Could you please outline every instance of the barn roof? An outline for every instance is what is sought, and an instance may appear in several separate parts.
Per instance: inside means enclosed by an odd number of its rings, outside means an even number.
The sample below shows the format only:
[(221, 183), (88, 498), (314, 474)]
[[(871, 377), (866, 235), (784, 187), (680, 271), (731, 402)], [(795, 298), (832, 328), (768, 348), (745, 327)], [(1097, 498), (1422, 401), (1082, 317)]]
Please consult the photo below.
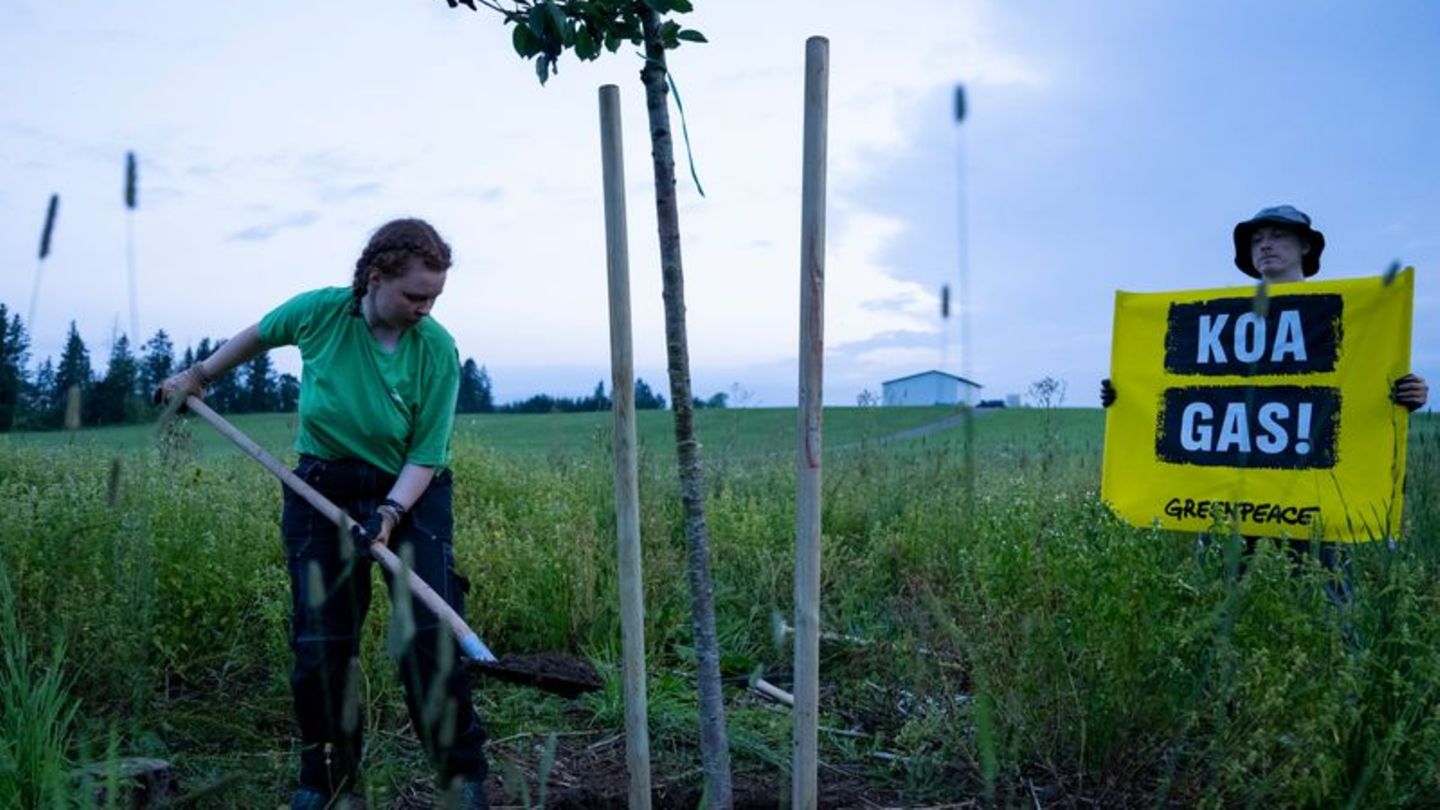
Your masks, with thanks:
[(968, 385), (978, 388), (983, 388), (983, 385), (962, 377), (937, 370), (931, 370), (881, 382), (883, 386), (929, 375), (937, 375), (949, 378)]

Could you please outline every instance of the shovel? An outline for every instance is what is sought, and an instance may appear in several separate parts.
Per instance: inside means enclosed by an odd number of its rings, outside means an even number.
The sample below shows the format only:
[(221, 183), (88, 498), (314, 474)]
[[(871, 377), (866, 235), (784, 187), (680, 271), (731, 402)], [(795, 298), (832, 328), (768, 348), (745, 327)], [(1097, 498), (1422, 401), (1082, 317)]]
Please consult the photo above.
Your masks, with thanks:
[[(552, 653), (530, 656), (508, 655), (498, 659), (458, 613), (412, 570), (382, 543), (372, 543), (368, 552), (393, 576), (405, 578), (411, 593), (433, 612), (454, 632), (462, 651), (477, 672), (509, 682), (533, 686), (545, 691), (569, 697), (600, 689), (601, 682), (594, 668), (586, 661)], [(258, 462), (325, 516), (349, 534), (358, 524), (344, 512), (292, 472), (198, 398), (190, 395), (184, 405), (206, 421), (248, 455)]]

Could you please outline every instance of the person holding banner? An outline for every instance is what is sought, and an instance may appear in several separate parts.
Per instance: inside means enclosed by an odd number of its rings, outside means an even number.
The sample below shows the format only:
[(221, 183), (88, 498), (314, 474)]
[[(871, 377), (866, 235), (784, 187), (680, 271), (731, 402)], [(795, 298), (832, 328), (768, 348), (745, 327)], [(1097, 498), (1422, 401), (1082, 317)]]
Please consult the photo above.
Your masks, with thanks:
[[(1323, 233), (1313, 228), (1309, 216), (1289, 204), (1261, 209), (1252, 219), (1238, 223), (1233, 229), (1234, 263), (1244, 274), (1269, 284), (1301, 282), (1319, 273), (1321, 255), (1326, 245)], [(1412, 412), (1425, 406), (1428, 399), (1428, 385), (1423, 378), (1411, 373), (1396, 380), (1390, 391), (1390, 400)], [(1101, 404), (1107, 408), (1115, 402), (1117, 392), (1107, 377), (1101, 384)]]
[[(1234, 263), (1241, 272), (1266, 284), (1291, 284), (1305, 281), (1318, 273), (1325, 244), (1324, 234), (1312, 227), (1310, 216), (1289, 205), (1264, 208), (1250, 219), (1237, 223), (1233, 230)], [(1218, 344), (1223, 325), (1229, 323), (1233, 327), (1243, 319), (1266, 318), (1250, 314), (1249, 304), (1237, 299), (1238, 304), (1246, 308), (1243, 313), (1202, 315), (1198, 317), (1200, 342), (1189, 347), (1189, 362), (1199, 358), (1216, 366), (1224, 351)], [(1283, 333), (1286, 338), (1275, 335), (1276, 348), (1261, 364), (1282, 365), (1275, 358), (1302, 356), (1306, 340), (1317, 340), (1325, 346), (1324, 328), (1311, 335), (1301, 327), (1298, 311), (1281, 311), (1280, 320), (1271, 325), (1272, 333)], [(1428, 386), (1424, 380), (1411, 372), (1389, 381), (1388, 397), (1395, 405), (1414, 411), (1424, 406), (1428, 399)], [(1322, 535), (1318, 550), (1321, 564), (1328, 570), (1345, 569), (1345, 563), (1338, 551), (1341, 544), (1325, 540)], [(1264, 414), (1268, 408), (1271, 421), (1278, 414), (1287, 412), (1284, 404), (1266, 404), (1261, 409), (1260, 425), (1272, 430), (1278, 426), (1272, 421), (1267, 423)], [(1288, 549), (1296, 562), (1311, 550), (1309, 541), (1291, 536)], [(1117, 400), (1117, 391), (1108, 378), (1101, 383), (1101, 401), (1109, 409)], [(1338, 592), (1327, 585), (1327, 591), (1338, 604), (1349, 600), (1348, 575), (1337, 584)], [(1172, 320), (1179, 312), (1188, 312), (1196, 306), (1215, 306), (1215, 301), (1200, 303), (1173, 304), (1170, 310)], [(1274, 452), (1274, 432), (1258, 440), (1257, 453)], [(1201, 428), (1234, 439), (1235, 435), (1216, 425)], [(1258, 538), (1246, 534), (1246, 554), (1253, 553)], [(1188, 510), (1188, 501), (1179, 514), (1166, 512), (1171, 517), (1182, 517), (1194, 521)], [(1194, 406), (1200, 412), (1209, 413), (1218, 406), (1203, 402)], [(1283, 466), (1273, 454), (1257, 466)], [(1253, 365), (1243, 370), (1237, 367), (1229, 373), (1245, 376), (1256, 372)], [(1338, 312), (1334, 316), (1335, 332), (1328, 337), (1335, 341), (1339, 340)], [(1253, 352), (1235, 349), (1232, 362), (1239, 363), (1241, 355)], [(1234, 463), (1240, 467), (1254, 467), (1253, 461), (1238, 460)], [(1232, 461), (1214, 459), (1209, 463), (1229, 467)], [(1283, 324), (1287, 315), (1294, 315), (1288, 322), (1294, 327), (1287, 332)], [(1267, 511), (1252, 504), (1245, 504), (1273, 517), (1274, 509)], [(1371, 409), (1365, 419), (1378, 419), (1378, 412)], [(1196, 434), (1188, 433), (1180, 441), (1194, 440)], [(1160, 461), (1177, 461), (1160, 452)], [(1308, 525), (1309, 521), (1302, 516), (1296, 523)], [(1318, 459), (1318, 450), (1305, 458)], [(1312, 362), (1320, 359), (1312, 355), (1307, 359)], [(1286, 508), (1284, 514), (1288, 519), (1291, 510)], [(1321, 319), (1319, 325), (1323, 326), (1329, 321)], [(1287, 296), (1282, 291), (1271, 295)], [(1172, 358), (1167, 357), (1167, 369)], [(1187, 369), (1185, 373), (1197, 373)]]

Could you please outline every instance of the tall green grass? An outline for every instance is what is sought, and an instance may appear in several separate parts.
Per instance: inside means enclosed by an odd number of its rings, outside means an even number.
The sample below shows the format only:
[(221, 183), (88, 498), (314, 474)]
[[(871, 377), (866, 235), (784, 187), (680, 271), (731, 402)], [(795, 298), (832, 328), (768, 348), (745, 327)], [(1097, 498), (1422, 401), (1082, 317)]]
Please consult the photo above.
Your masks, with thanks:
[(17, 618), (17, 606), (5, 567), (0, 566), (0, 673), (0, 808), (47, 808), (68, 806), (71, 734), (79, 704), (67, 689), (65, 670), (66, 648), (63, 639), (54, 643), (47, 658), (37, 661)]
[[(1357, 546), (1351, 560), (1355, 599), (1339, 606), (1326, 596), (1326, 570), (1265, 546), (1237, 578), (1231, 544), (1122, 526), (1097, 499), (1102, 418), (1096, 412), (1003, 413), (976, 421), (976, 470), (966, 470), (958, 430), (901, 443), (879, 441), (892, 430), (853, 408), (850, 441), (830, 443), (825, 485), (822, 623), (827, 631), (852, 638), (823, 645), (822, 757), (902, 801), (917, 803), (986, 795), (1002, 806), (1085, 799), (1107, 805), (1401, 807), (1427, 803), (1440, 789), (1440, 427), (1432, 417), (1413, 421), (1405, 532), (1397, 544)], [(0, 530), (0, 564), (15, 589), (14, 638), (25, 637), (30, 657), (64, 671), (55, 693), (85, 706), (61, 752), (104, 751), (118, 728), (120, 753), (169, 756), (195, 788), (231, 779), (232, 807), (270, 805), (283, 797), (293, 766), (286, 635), (288, 596), (278, 535), (279, 486), (248, 459), (194, 448), (169, 452), (82, 445), (0, 447), (0, 501), (14, 506)], [(557, 730), (606, 740), (624, 729), (614, 668), (619, 635), (610, 476), (604, 426), (557, 424), (566, 441), (543, 442), (541, 422), (511, 440), (463, 430), (456, 438), (457, 567), (471, 580), (468, 617), (495, 651), (581, 650), (600, 662), (612, 687), (575, 705), (489, 684), (476, 693), (496, 740)], [(710, 514), (723, 668), (737, 685), (757, 674), (784, 684), (791, 653), (774, 620), (792, 615), (793, 469), (782, 424), (768, 415), (756, 424), (734, 421), (729, 453), (713, 464)], [(649, 445), (641, 483), (653, 748), (660, 777), (698, 784), (688, 606), (679, 505), (663, 442)], [(362, 704), (371, 733), (368, 789), (375, 804), (406, 794), (425, 773), (386, 652), (384, 600), (377, 600), (364, 644)], [(789, 730), (785, 717), (744, 696), (732, 690), (732, 739), (741, 773), (784, 782)], [(492, 753), (502, 761), (533, 762), (533, 755), (502, 742)], [(703, 437), (712, 448), (728, 441), (719, 429)]]

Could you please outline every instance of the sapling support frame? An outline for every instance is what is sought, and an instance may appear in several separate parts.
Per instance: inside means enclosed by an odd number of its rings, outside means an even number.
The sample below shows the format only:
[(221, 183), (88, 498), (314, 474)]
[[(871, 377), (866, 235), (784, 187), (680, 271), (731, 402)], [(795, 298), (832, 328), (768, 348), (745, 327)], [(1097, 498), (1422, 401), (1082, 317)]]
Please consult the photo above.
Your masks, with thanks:
[(826, 168), (827, 159), (829, 40), (818, 36), (806, 40), (802, 174), (799, 373), (795, 575), (795, 649), (792, 782), (792, 808), (810, 810), (817, 807), (819, 656), (823, 418), (823, 358)]
[(622, 130), (618, 86), (606, 85), (599, 89), (602, 165), (610, 327), (613, 416), (612, 455), (617, 532), (617, 559), (620, 588), (622, 644), (622, 673), (626, 723), (626, 745), (630, 809), (647, 810), (651, 805), (651, 790), (644, 632), (644, 595), (640, 538), (634, 395), (634, 379)]

